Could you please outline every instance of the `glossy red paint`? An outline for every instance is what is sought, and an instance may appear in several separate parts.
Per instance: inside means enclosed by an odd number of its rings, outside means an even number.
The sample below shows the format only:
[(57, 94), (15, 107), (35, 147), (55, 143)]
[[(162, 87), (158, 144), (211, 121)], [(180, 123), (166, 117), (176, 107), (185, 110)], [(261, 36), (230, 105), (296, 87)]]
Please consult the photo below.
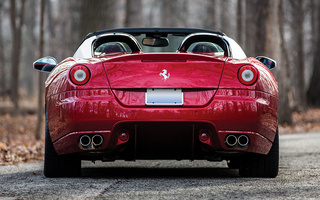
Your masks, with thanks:
[[(185, 131), (189, 134), (190, 141), (186, 139), (185, 143), (192, 141), (194, 145), (190, 154), (190, 159), (201, 159), (201, 155), (197, 157), (197, 148), (203, 148), (207, 151), (220, 152), (228, 151), (249, 152), (264, 154), (268, 153), (274, 139), (277, 126), (278, 100), (278, 89), (276, 81), (268, 69), (261, 63), (253, 58), (238, 60), (227, 58), (215, 58), (204, 55), (196, 55), (184, 53), (160, 54), (141, 54), (124, 55), (99, 59), (95, 58), (87, 60), (71, 58), (66, 59), (53, 70), (46, 82), (46, 107), (51, 137), (57, 154), (63, 154), (92, 151), (80, 148), (78, 143), (80, 135), (100, 133), (105, 141), (102, 146), (94, 150), (110, 152), (116, 151), (122, 147), (125, 142), (119, 142), (118, 133), (119, 129), (125, 129), (130, 131), (129, 143), (136, 148), (137, 155), (133, 155), (130, 159), (143, 158), (151, 158), (150, 155), (145, 157), (138, 153), (141, 152), (139, 140), (144, 144), (148, 142), (148, 135), (142, 134), (140, 130), (150, 131), (152, 126), (145, 127), (144, 123), (154, 123), (159, 130), (163, 126), (179, 131), (174, 124), (180, 124), (187, 127)], [(184, 102), (183, 106), (169, 107), (160, 106), (150, 107), (145, 105), (145, 94), (146, 88), (182, 88), (184, 95)], [(74, 65), (84, 65), (91, 71), (91, 77), (87, 84), (80, 86), (74, 84), (69, 78), (70, 70)], [(239, 80), (237, 74), (242, 65), (253, 65), (259, 72), (258, 80), (250, 86), (243, 85)], [(245, 149), (230, 149), (225, 144), (225, 138), (229, 133), (240, 134), (246, 134), (250, 139), (250, 146)], [(202, 129), (210, 129), (210, 138), (203, 144), (197, 144), (199, 133)], [(165, 68), (170, 76), (165, 82), (159, 74)], [(173, 141), (184, 140), (181, 133), (177, 133)], [(154, 141), (149, 143), (155, 145)]]
[[(219, 59), (207, 56), (190, 54), (143, 54), (138, 56), (130, 55), (124, 56), (120, 58), (111, 59), (104, 62), (104, 66), (112, 89), (143, 88), (201, 88), (199, 89), (208, 88), (214, 89), (218, 87), (224, 63), (224, 59)], [(164, 81), (160, 74), (165, 69), (170, 78)], [(170, 60), (179, 60), (174, 62)]]
[[(119, 103), (120, 104), (125, 107), (145, 107), (145, 94), (146, 90), (144, 89), (115, 89), (111, 91), (114, 93), (114, 94), (116, 98)], [(215, 89), (183, 89), (184, 101), (184, 107), (202, 107), (208, 104), (213, 98), (217, 90)]]
[[(250, 144), (248, 148), (242, 149), (237, 149), (237, 151), (242, 152), (250, 152), (263, 154), (267, 154), (272, 145), (272, 142), (258, 133), (247, 131), (221, 131), (212, 133), (208, 130), (209, 136), (208, 140), (200, 142), (204, 143), (209, 150), (218, 151), (234, 151), (234, 149), (228, 147), (225, 143), (225, 139), (228, 134), (242, 135), (243, 134), (247, 135), (250, 139)], [(82, 149), (79, 147), (78, 138), (82, 135), (86, 134), (89, 135), (93, 135), (97, 133), (101, 134), (106, 142), (105, 141), (104, 145), (94, 150), (99, 151), (103, 150), (107, 152), (112, 151), (118, 149), (122, 145), (127, 142), (120, 139), (118, 134), (112, 136), (112, 131), (84, 131), (80, 132), (74, 132), (67, 135), (55, 142), (55, 147), (58, 154), (74, 153), (79, 152), (89, 152), (93, 149)], [(145, 123), (151, 122), (148, 120), (142, 122), (133, 120), (134, 121), (127, 121), (121, 123), (130, 123), (134, 124)], [(206, 123), (210, 124), (214, 126), (211, 122), (201, 121), (199, 122), (207, 124)], [(191, 121), (187, 121), (187, 123), (193, 124), (198, 122)], [(162, 123), (164, 124), (169, 123), (164, 121), (158, 121), (158, 123)], [(175, 123), (180, 123), (180, 121), (176, 121)], [(202, 133), (203, 129), (198, 132)], [(117, 135), (119, 137), (113, 137)], [(156, 160), (156, 157), (152, 158)], [(116, 126), (120, 124), (118, 123)]]
[(66, 135), (57, 141), (55, 143), (55, 148), (57, 149), (57, 153), (62, 154), (64, 153), (62, 152), (73, 152), (71, 153), (82, 151), (89, 151), (93, 149), (83, 149), (79, 144), (79, 140), (80, 136), (85, 135), (92, 135), (99, 134), (103, 137), (104, 141), (104, 144), (98, 148), (94, 149), (97, 150), (104, 150), (107, 146), (107, 145), (110, 140), (111, 131), (83, 131), (81, 132), (73, 132), (67, 135)]

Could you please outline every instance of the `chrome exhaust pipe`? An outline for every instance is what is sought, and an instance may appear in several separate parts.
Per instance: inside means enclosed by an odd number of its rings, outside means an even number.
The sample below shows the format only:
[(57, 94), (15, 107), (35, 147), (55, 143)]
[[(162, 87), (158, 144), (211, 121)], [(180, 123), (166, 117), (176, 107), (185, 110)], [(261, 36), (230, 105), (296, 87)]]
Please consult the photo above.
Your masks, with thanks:
[(95, 147), (101, 146), (103, 144), (103, 140), (104, 140), (102, 136), (99, 134), (97, 134), (92, 137), (92, 142)]
[(80, 137), (80, 143), (82, 147), (88, 147), (91, 143), (91, 139), (88, 135), (84, 135)]
[(234, 135), (228, 135), (226, 138), (226, 142), (228, 146), (232, 147), (236, 145), (238, 141), (237, 137)]
[(249, 143), (249, 137), (245, 135), (240, 135), (238, 138), (238, 144), (243, 147), (247, 146)]

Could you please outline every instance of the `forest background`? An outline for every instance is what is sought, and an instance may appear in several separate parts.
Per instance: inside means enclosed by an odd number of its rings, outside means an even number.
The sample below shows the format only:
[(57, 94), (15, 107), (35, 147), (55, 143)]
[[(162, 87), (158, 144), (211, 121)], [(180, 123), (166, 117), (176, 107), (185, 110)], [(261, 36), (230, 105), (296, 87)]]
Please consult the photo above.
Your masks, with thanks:
[[(44, 87), (45, 75), (32, 69), (33, 62), (43, 56), (51, 55), (61, 62), (64, 58), (72, 56), (80, 42), (88, 33), (105, 29), (127, 27), (179, 27), (211, 29), (223, 32), (237, 41), (249, 57), (255, 57), (261, 55), (273, 58), (277, 61), (277, 68), (272, 71), (279, 84), (279, 125), (289, 125), (302, 120), (301, 115), (295, 117), (294, 113), (303, 113), (304, 118), (309, 125), (316, 120), (320, 121), (320, 115), (317, 111), (308, 113), (311, 109), (320, 108), (320, 0), (67, 0), (0, 0), (0, 149), (4, 158), (12, 150), (9, 145), (15, 141), (33, 141), (34, 137), (41, 140), (44, 134), (43, 121)], [(36, 152), (42, 149), (42, 143), (23, 142), (23, 146), (29, 151)], [(21, 136), (19, 140), (15, 138), (16, 133)], [(41, 120), (37, 120), (36, 113), (38, 112)], [(14, 160), (13, 157), (6, 160)], [(30, 150), (31, 146), (36, 149)]]

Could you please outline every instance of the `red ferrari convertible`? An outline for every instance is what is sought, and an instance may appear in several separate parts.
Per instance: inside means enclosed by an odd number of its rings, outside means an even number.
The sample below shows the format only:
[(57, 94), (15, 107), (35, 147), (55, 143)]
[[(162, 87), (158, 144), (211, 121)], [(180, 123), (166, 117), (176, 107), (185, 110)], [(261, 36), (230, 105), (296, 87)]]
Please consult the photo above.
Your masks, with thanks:
[(278, 85), (270, 70), (276, 67), (276, 61), (266, 57), (248, 58), (237, 43), (223, 33), (201, 29), (175, 28), (127, 28), (98, 31), (86, 36), (72, 57), (67, 58), (58, 64), (53, 57), (41, 58), (34, 63), (34, 69), (50, 73), (45, 85), (46, 125), (45, 148), (44, 175), (48, 177), (81, 176), (81, 160), (96, 160), (107, 161), (124, 160), (128, 161), (143, 160), (190, 160), (227, 161), (229, 167), (239, 169), (240, 176), (263, 177), (277, 177), (279, 165), (279, 139), (277, 126), (278, 108)]

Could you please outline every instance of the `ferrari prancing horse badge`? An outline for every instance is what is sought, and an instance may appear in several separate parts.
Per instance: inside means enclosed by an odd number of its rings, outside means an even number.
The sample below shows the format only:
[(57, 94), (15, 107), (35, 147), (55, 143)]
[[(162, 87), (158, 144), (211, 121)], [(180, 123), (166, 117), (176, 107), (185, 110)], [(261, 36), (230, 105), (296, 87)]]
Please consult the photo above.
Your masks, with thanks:
[(171, 73), (168, 73), (166, 69), (163, 69), (161, 73), (159, 73), (159, 76), (163, 77), (162, 78), (163, 81), (164, 79), (164, 83), (168, 78), (169, 80), (170, 74)]

